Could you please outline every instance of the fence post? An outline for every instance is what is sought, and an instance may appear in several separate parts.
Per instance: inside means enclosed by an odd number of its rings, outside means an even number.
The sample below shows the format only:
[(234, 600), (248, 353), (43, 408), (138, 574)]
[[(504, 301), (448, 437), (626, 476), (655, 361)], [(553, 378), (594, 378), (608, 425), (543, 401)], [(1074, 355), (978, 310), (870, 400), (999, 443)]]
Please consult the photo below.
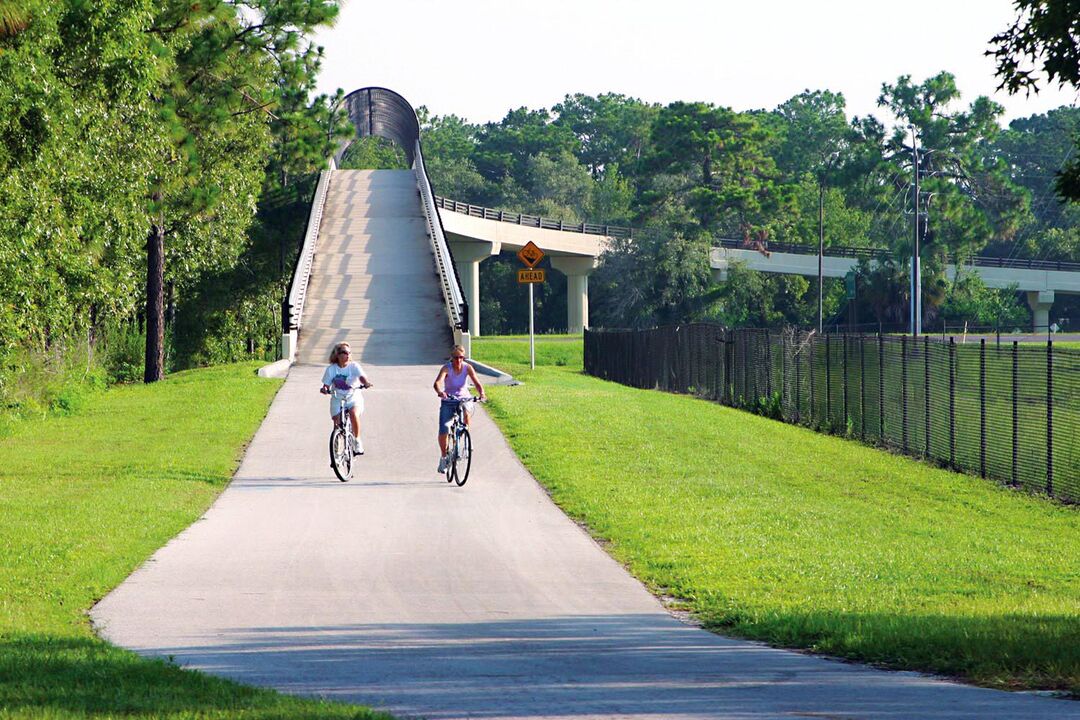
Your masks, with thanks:
[(884, 357), (884, 345), (883, 336), (879, 330), (878, 337), (878, 368), (879, 372), (878, 381), (879, 429), (879, 442), (885, 443), (884, 422), (885, 415), (884, 410)]
[(908, 433), (907, 368), (907, 345), (908, 335), (901, 336), (902, 356), (901, 360), (902, 378), (901, 388), (902, 392), (901, 402), (902, 410), (902, 449), (905, 454), (909, 452)]
[(924, 335), (924, 397), (925, 411), (924, 415), (925, 431), (925, 444), (924, 457), (929, 458), (931, 454), (931, 416), (930, 409), (931, 403), (930, 380), (930, 352), (929, 337)]
[(955, 469), (956, 465), (955, 456), (955, 391), (956, 369), (956, 351), (955, 338), (950, 336), (949, 341), (949, 464), (950, 468)]
[(760, 338), (762, 337), (756, 331), (753, 336), (754, 338), (754, 404), (756, 407), (758, 398), (761, 396), (761, 390), (758, 388), (757, 379), (760, 374), (757, 363), (760, 352), (759, 346), (761, 343)]
[(766, 387), (766, 399), (771, 402), (772, 392), (772, 362), (771, 339), (769, 331), (767, 329), (764, 334), (765, 342)]
[(749, 393), (748, 389), (749, 385), (748, 381), (749, 363), (749, 334), (744, 328), (740, 334), (742, 336), (743, 358), (743, 375), (741, 401), (742, 406), (745, 407), (748, 405), (747, 400)]
[(1018, 451), (1019, 429), (1019, 416), (1018, 412), (1019, 402), (1018, 398), (1019, 392), (1018, 353), (1018, 341), (1014, 340), (1012, 344), (1012, 444), (1011, 481), (1014, 486), (1019, 485), (1018, 474)]
[(795, 422), (800, 423), (802, 418), (801, 415), (801, 354), (797, 340), (793, 333), (793, 359), (795, 363)]
[(782, 332), (778, 337), (780, 338), (781, 366), (781, 382), (780, 399), (781, 413), (785, 420), (790, 420), (787, 412), (789, 392), (788, 379), (788, 349), (786, 346), (785, 336)]
[(808, 414), (811, 426), (813, 426), (816, 409), (815, 398), (814, 365), (816, 350), (816, 335), (811, 335), (808, 345), (809, 353), (808, 359), (809, 387), (809, 403)]
[(831, 337), (827, 333), (825, 336), (825, 400), (825, 422), (830, 432), (832, 432), (831, 419)]
[(859, 340), (860, 356), (860, 435), (862, 440), (865, 441), (866, 435), (866, 423), (865, 368), (865, 336), (861, 334), (858, 337)]
[(979, 386), (980, 414), (980, 476), (986, 478), (986, 337), (980, 339), (980, 368), (979, 373), (980, 377)]
[(733, 394), (731, 387), (731, 382), (732, 378), (731, 371), (731, 367), (733, 356), (732, 348), (733, 338), (733, 330), (727, 329), (724, 334), (724, 360), (723, 379), (724, 387), (723, 391), (726, 404), (731, 405), (733, 404), (732, 400)]
[(848, 359), (848, 335), (846, 332), (843, 336), (843, 402), (844, 424), (844, 434), (847, 434), (849, 422), (849, 407), (848, 400), (849, 386)]
[(1047, 340), (1047, 370), (1046, 374), (1047, 380), (1046, 400), (1047, 408), (1047, 459), (1046, 463), (1047, 473), (1047, 494), (1053, 497), (1053, 340)]

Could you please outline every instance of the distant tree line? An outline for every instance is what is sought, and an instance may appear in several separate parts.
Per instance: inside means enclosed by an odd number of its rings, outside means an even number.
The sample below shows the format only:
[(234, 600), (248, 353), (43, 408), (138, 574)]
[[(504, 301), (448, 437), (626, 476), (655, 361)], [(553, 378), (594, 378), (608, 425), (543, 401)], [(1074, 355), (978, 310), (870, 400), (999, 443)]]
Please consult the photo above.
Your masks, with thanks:
[[(816, 324), (817, 282), (800, 276), (767, 275), (736, 267), (723, 284), (712, 283), (707, 252), (718, 238), (733, 238), (760, 249), (775, 241), (816, 246), (822, 218), (825, 245), (887, 248), (891, 261), (859, 266), (857, 308), (849, 308), (842, 281), (826, 281), (823, 302), (827, 322), (854, 310), (862, 322), (900, 323), (907, 319), (909, 266), (913, 247), (913, 139), (920, 155), (924, 323), (969, 321), (974, 325), (1023, 326), (1030, 312), (1015, 291), (986, 289), (973, 272), (946, 282), (944, 266), (977, 255), (1080, 261), (1080, 212), (1059, 196), (1059, 176), (1074, 156), (1074, 138), (1080, 130), (1080, 111), (1068, 106), (1001, 126), (1003, 107), (982, 96), (964, 105), (953, 75), (945, 72), (919, 82), (906, 75), (883, 85), (878, 104), (895, 120), (890, 127), (873, 116), (848, 118), (843, 95), (825, 90), (805, 91), (771, 110), (740, 112), (702, 102), (677, 102), (663, 106), (618, 94), (570, 95), (549, 110), (515, 109), (498, 122), (475, 125), (455, 116), (435, 116), (421, 109), (425, 155), (436, 192), (454, 199), (575, 222), (622, 224), (655, 231), (611, 246), (590, 281), (592, 324), (602, 326), (640, 326), (709, 319), (733, 325)], [(486, 261), (481, 272), (481, 317), (486, 332), (521, 331), (527, 323), (522, 292), (514, 280), (515, 261), (506, 257)], [(542, 328), (565, 327), (564, 285), (554, 272), (540, 296), (539, 317)], [(1076, 314), (1077, 305), (1059, 297), (1055, 314)]]

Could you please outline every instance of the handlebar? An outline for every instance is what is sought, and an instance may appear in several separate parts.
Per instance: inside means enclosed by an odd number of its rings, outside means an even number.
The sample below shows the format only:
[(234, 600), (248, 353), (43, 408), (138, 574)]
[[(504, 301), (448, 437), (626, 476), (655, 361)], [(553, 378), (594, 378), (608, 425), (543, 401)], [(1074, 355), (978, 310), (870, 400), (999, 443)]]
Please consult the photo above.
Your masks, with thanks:
[(366, 390), (374, 386), (371, 384), (363, 384), (356, 386), (347, 391), (334, 387), (327, 389), (320, 387), (320, 392), (323, 394), (332, 395), (341, 398), (345, 397), (350, 392), (353, 390)]
[(476, 396), (471, 396), (467, 398), (450, 397), (440, 398), (440, 402), (454, 402), (458, 403), (471, 402), (486, 402), (486, 397), (482, 399)]

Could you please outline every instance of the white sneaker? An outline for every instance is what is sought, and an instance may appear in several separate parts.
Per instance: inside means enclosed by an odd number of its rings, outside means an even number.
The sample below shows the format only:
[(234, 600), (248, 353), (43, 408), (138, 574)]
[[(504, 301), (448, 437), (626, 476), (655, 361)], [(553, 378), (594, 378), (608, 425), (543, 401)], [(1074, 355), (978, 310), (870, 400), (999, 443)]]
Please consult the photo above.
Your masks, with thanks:
[(438, 465), (437, 472), (442, 473), (446, 471), (447, 464), (448, 458), (444, 454), (440, 459)]
[(354, 449), (353, 451), (354, 455), (363, 455), (365, 451), (364, 450), (363, 444), (360, 438), (356, 437), (354, 440)]

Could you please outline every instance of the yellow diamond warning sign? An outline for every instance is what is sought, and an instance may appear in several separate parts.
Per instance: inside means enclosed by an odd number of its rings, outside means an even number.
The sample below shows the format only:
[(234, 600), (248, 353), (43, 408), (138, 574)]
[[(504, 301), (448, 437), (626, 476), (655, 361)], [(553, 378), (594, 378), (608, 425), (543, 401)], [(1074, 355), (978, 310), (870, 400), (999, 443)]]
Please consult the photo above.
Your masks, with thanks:
[(545, 257), (545, 253), (536, 245), (530, 240), (516, 255), (528, 268), (532, 269)]
[(518, 271), (518, 282), (523, 284), (530, 283), (543, 283), (546, 279), (546, 271), (543, 269), (523, 269)]

